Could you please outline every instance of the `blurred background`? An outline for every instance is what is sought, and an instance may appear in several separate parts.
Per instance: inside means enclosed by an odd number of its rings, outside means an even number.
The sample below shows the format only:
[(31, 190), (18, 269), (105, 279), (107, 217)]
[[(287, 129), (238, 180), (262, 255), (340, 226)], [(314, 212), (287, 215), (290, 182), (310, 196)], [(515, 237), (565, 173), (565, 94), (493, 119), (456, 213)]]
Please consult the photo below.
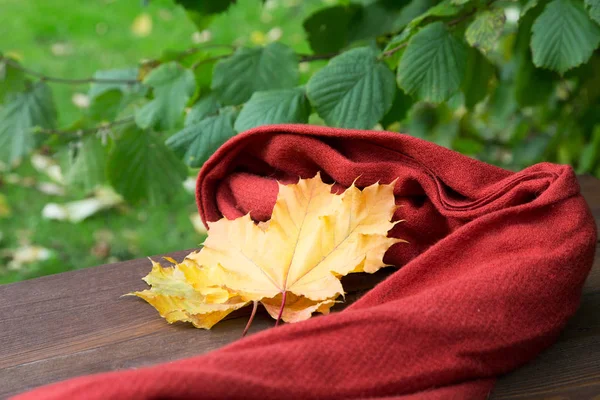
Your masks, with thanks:
[[(223, 15), (216, 16), (207, 28), (200, 31), (187, 16), (184, 8), (170, 0), (155, 0), (147, 2), (136, 0), (46, 0), (42, 1), (0, 0), (0, 52), (45, 75), (68, 78), (91, 77), (96, 71), (137, 66), (145, 60), (157, 58), (170, 50), (183, 50), (206, 43), (220, 43), (240, 45), (260, 45), (281, 39), (285, 30), (287, 43), (305, 51), (309, 50), (302, 27), (302, 15), (321, 6), (319, 1), (277, 1), (262, 5), (256, 1), (240, 1)], [(177, 196), (159, 204), (144, 203), (136, 206), (121, 202), (77, 222), (61, 221), (45, 218), (41, 213), (48, 204), (64, 204), (89, 197), (88, 190), (63, 184), (48, 176), (49, 166), (58, 157), (36, 153), (33, 159), (25, 157), (17, 167), (0, 171), (0, 283), (7, 283), (64, 271), (196, 247), (204, 240), (204, 232), (198, 219), (193, 193), (195, 170), (190, 171), (186, 189), (179, 191)], [(52, 89), (58, 113), (58, 126), (69, 127), (89, 105), (89, 85), (53, 84)], [(84, 204), (80, 207), (84, 213), (88, 210)]]
[[(261, 47), (278, 41), (298, 54), (299, 85), (305, 84), (337, 54), (357, 46), (371, 47), (382, 54), (376, 60), (395, 73), (403, 57), (418, 50), (410, 41), (434, 23), (442, 22), (464, 47), (465, 61), (455, 67), (466, 76), (460, 86), (443, 98), (434, 98), (422, 87), (412, 88), (403, 80), (382, 100), (385, 111), (370, 128), (397, 131), (424, 138), (471, 156), (514, 170), (542, 161), (570, 164), (580, 173), (599, 175), (600, 121), (600, 69), (598, 11), (593, 0), (515, 1), (423, 0), (403, 1), (249, 0), (206, 2), (163, 0), (140, 1), (132, 0), (0, 0), (0, 96), (0, 146), (16, 148), (6, 132), (21, 125), (11, 121), (11, 88), (43, 82), (51, 89), (53, 121), (29, 124), (46, 129), (44, 139), (1, 161), (0, 168), (0, 284), (65, 271), (196, 247), (202, 242), (205, 233), (197, 215), (193, 193), (198, 164), (188, 162), (180, 178), (155, 189), (139, 188), (140, 196), (125, 191), (110, 168), (122, 170), (124, 178), (136, 182), (135, 173), (128, 179), (126, 167), (106, 167), (104, 157), (83, 159), (87, 136), (100, 143), (98, 151), (116, 160), (114, 145), (122, 133), (111, 134), (112, 124), (126, 110), (160, 99), (159, 85), (148, 77), (163, 64), (175, 63), (194, 72), (196, 87), (186, 99), (186, 110), (210, 94), (211, 75), (218, 62), (240, 47)], [(579, 58), (556, 65), (530, 50), (532, 30), (543, 35), (544, 15), (559, 6), (572, 11), (576, 21), (584, 20), (583, 48), (573, 50)], [(87, 78), (95, 76), (121, 76), (96, 72), (133, 69), (133, 79), (142, 81), (153, 90), (112, 115), (104, 114), (128, 89), (121, 88), (117, 98), (112, 99), (113, 91), (102, 89), (102, 97)], [(306, 112), (309, 123), (348, 126), (344, 121), (334, 123), (316, 107)], [(160, 143), (189, 124), (180, 111), (181, 121), (160, 130), (155, 126)], [(479, 20), (480, 25), (472, 28), (470, 40), (467, 34), (470, 25)]]

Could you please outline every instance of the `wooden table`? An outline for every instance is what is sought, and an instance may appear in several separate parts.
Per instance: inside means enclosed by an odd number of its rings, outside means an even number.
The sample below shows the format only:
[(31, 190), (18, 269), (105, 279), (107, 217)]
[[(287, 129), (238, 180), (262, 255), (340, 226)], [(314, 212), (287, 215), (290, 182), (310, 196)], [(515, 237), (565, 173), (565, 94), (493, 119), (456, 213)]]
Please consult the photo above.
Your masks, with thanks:
[[(140, 279), (151, 269), (150, 262), (145, 258), (50, 276), (0, 287), (0, 399), (38, 386), (80, 375), (145, 366), (195, 355), (220, 347), (239, 338), (247, 319), (246, 311), (235, 314), (209, 331), (199, 330), (184, 324), (168, 325), (153, 308), (136, 298), (119, 298), (122, 294), (147, 287)], [(500, 379), (492, 395), (491, 399), (600, 399), (600, 254), (597, 254), (593, 269), (585, 285), (582, 304), (557, 343), (529, 364)], [(590, 177), (581, 177), (580, 181), (583, 193), (591, 207), (597, 222), (600, 226), (600, 181)], [(375, 275), (347, 281), (345, 286), (350, 288), (354, 299), (387, 274), (380, 273)], [(264, 314), (258, 314), (250, 333), (273, 326), (273, 320)], [(170, 254), (173, 258), (182, 259), (190, 250)]]

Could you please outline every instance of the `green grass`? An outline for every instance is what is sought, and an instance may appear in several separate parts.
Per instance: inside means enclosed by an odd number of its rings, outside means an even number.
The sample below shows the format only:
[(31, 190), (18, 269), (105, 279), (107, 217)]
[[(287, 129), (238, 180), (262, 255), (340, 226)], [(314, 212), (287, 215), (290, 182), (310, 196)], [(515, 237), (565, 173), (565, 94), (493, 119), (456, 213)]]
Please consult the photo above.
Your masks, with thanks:
[[(195, 46), (193, 36), (196, 29), (185, 15), (185, 11), (171, 0), (152, 0), (144, 7), (141, 0), (45, 0), (41, 1), (1, 0), (0, 52), (16, 57), (26, 67), (50, 76), (73, 78), (89, 78), (96, 70), (136, 66), (143, 60), (157, 58), (166, 50), (182, 50)], [(193, 195), (183, 191), (171, 202), (158, 207), (143, 205), (137, 207), (125, 206), (99, 213), (78, 224), (42, 219), (41, 209), (49, 202), (62, 203), (83, 198), (82, 193), (73, 191), (62, 197), (46, 195), (34, 188), (7, 182), (7, 173), (0, 172), (0, 193), (11, 209), (10, 215), (0, 219), (0, 283), (7, 283), (49, 274), (188, 248), (197, 246), (203, 239), (193, 228), (188, 216), (196, 211)], [(243, 45), (262, 44), (280, 32), (282, 41), (300, 52), (309, 52), (301, 26), (302, 16), (324, 3), (318, 0), (305, 1), (291, 0), (270, 1), (266, 8), (254, 0), (240, 0), (223, 15), (216, 17), (209, 28), (212, 43)], [(75, 93), (88, 93), (89, 86), (51, 83), (59, 115), (59, 126), (66, 127), (80, 118), (82, 111), (71, 101)], [(25, 243), (48, 248), (52, 254), (49, 260), (25, 264), (18, 271), (7, 268), (13, 251)], [(146, 37), (135, 36), (131, 25), (143, 13), (152, 20), (152, 30)], [(38, 181), (47, 179), (35, 171), (27, 162), (11, 173)]]
[[(39, 246), (49, 249), (52, 253), (48, 260), (23, 265), (20, 270), (12, 270), (7, 267), (10, 257), (6, 255), (0, 258), (0, 284), (111, 262), (136, 258), (144, 256), (196, 247), (203, 241), (203, 237), (194, 230), (188, 216), (196, 212), (193, 195), (182, 190), (169, 204), (152, 207), (133, 207), (125, 205), (101, 212), (80, 223), (61, 222), (42, 218), (42, 209), (49, 202), (61, 203), (81, 199), (76, 193), (59, 197), (44, 194), (34, 187), (26, 187), (20, 184), (6, 184), (2, 185), (2, 193), (7, 199), (11, 214), (8, 218), (0, 219), (0, 230), (4, 236), (0, 243), (0, 254), (27, 244)], [(21, 179), (25, 178), (42, 179), (30, 165), (23, 165), (16, 171)]]
[[(183, 49), (193, 46), (192, 35), (195, 30), (193, 25), (185, 16), (185, 12), (171, 1), (153, 1), (145, 8), (139, 0), (88, 0), (84, 1), (68, 0), (46, 0), (40, 1), (0, 0), (2, 19), (0, 26), (0, 51), (14, 55), (26, 66), (47, 75), (74, 78), (91, 77), (95, 70), (136, 66), (142, 59), (155, 58), (166, 48)], [(73, 93), (87, 93), (88, 85), (75, 86), (54, 84), (52, 87), (60, 114), (60, 122), (65, 125), (77, 118), (79, 112), (71, 100)], [(131, 30), (132, 23), (141, 14), (147, 14), (152, 20), (152, 33), (145, 37), (138, 37)]]

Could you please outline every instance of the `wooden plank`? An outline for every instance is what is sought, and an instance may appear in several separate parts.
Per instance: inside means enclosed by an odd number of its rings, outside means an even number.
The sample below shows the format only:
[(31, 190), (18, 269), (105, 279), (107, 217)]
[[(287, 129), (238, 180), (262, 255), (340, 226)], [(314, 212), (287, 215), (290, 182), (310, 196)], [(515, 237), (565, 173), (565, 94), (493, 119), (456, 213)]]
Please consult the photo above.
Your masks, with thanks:
[[(0, 399), (45, 384), (85, 374), (145, 366), (200, 354), (218, 348), (239, 338), (247, 321), (249, 309), (241, 310), (209, 331), (195, 329), (188, 324), (169, 325), (150, 307), (142, 300), (134, 297), (120, 298), (127, 292), (146, 289), (146, 285), (141, 279), (152, 267), (147, 258), (129, 261), (59, 274), (0, 287), (0, 378)], [(347, 297), (348, 303), (392, 272), (381, 271), (373, 275), (356, 275), (345, 278), (344, 283), (350, 293)], [(251, 333), (273, 326), (274, 321), (263, 312), (259, 312), (252, 325)], [(192, 249), (169, 254), (173, 258), (181, 261)]]
[[(140, 367), (200, 354), (218, 348), (239, 338), (247, 319), (247, 311), (239, 312), (209, 331), (197, 330), (186, 324), (169, 325), (156, 315), (156, 311), (136, 298), (119, 298), (122, 294), (147, 287), (140, 279), (150, 270), (150, 263), (146, 258), (50, 276), (0, 287), (0, 399), (45, 384), (84, 374)], [(519, 398), (547, 398), (551, 396), (563, 396), (577, 398), (590, 398), (587, 394), (600, 393), (600, 312), (600, 261), (597, 257), (593, 272), (586, 283), (582, 306), (557, 344), (528, 365), (500, 379), (491, 399)], [(350, 289), (349, 303), (386, 276), (388, 272), (382, 272), (374, 276), (356, 275), (345, 280), (344, 285)], [(600, 182), (590, 177), (581, 177), (582, 191), (590, 203), (597, 222), (600, 218)], [(263, 313), (258, 314), (250, 332), (255, 332), (273, 326), (273, 320)], [(190, 250), (170, 254), (173, 258), (182, 259)]]

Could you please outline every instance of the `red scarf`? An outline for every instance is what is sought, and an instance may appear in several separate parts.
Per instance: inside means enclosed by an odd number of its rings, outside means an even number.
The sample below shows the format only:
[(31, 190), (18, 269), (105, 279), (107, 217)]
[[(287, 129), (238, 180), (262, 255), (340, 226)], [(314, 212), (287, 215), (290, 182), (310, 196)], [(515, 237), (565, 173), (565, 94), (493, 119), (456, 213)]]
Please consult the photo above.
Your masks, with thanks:
[(287, 182), (314, 176), (319, 170), (324, 180), (346, 188), (358, 177), (357, 186), (366, 186), (378, 181), (386, 184), (398, 178), (395, 191), (398, 204), (397, 218), (407, 219), (390, 233), (408, 240), (411, 244), (390, 248), (384, 260), (401, 268), (344, 311), (258, 333), (206, 355), (149, 368), (82, 377), (27, 393), (21, 399), (67, 398), (104, 399), (405, 399), (484, 399), (492, 389), (496, 376), (517, 368), (551, 345), (579, 304), (582, 286), (593, 260), (596, 238), (596, 226), (570, 166), (542, 163), (514, 173), (472, 159), (422, 140), (398, 133), (336, 129), (298, 125), (277, 125), (258, 128), (238, 135), (220, 148), (199, 172), (197, 188), (198, 208), (204, 221), (238, 217), (248, 212), (257, 220), (269, 219), (277, 191), (276, 180)]

